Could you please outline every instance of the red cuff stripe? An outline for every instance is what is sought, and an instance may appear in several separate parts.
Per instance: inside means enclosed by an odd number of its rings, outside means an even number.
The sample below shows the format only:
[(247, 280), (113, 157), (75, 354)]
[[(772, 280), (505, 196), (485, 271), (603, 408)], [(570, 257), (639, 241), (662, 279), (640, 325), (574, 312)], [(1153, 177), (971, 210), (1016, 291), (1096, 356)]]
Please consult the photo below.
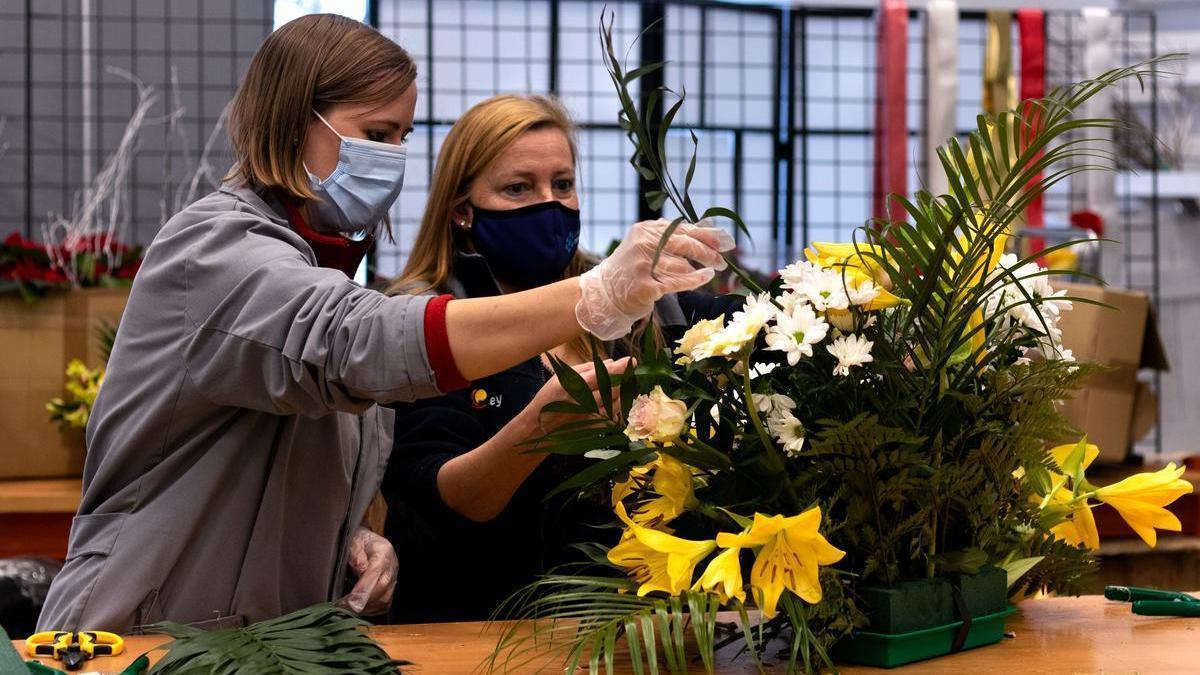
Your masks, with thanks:
[(456, 364), (450, 347), (446, 323), (446, 309), (453, 296), (446, 294), (432, 299), (426, 306), (424, 317), (424, 334), (428, 358), (436, 379), (436, 387), (444, 393), (466, 388), (471, 383), (463, 377)]

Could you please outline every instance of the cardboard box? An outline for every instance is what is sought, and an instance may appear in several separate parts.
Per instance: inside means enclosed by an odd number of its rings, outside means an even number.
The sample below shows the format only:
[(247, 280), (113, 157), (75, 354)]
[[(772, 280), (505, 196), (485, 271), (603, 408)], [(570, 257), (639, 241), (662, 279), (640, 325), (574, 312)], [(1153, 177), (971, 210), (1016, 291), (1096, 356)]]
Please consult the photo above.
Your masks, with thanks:
[(1062, 410), (1072, 424), (1088, 435), (1089, 441), (1100, 447), (1099, 462), (1121, 462), (1127, 457), (1131, 444), (1150, 430), (1156, 415), (1157, 403), (1150, 388), (1138, 381), (1138, 371), (1143, 368), (1166, 370), (1168, 365), (1147, 296), (1141, 292), (1079, 284), (1063, 284), (1069, 295), (1107, 304), (1115, 309), (1075, 301), (1072, 311), (1064, 312), (1060, 321), (1064, 346), (1072, 350), (1077, 360), (1099, 363), (1110, 368), (1086, 379), (1074, 399), (1065, 403)]
[(128, 289), (95, 288), (52, 293), (31, 305), (17, 296), (0, 296), (0, 472), (1, 478), (64, 477), (82, 473), (84, 450), (82, 430), (60, 431), (58, 424), (50, 422), (45, 405), (50, 398), (64, 395), (65, 367), (72, 358), (81, 358), (92, 368), (102, 362), (95, 332), (101, 320), (118, 322), (128, 297)]

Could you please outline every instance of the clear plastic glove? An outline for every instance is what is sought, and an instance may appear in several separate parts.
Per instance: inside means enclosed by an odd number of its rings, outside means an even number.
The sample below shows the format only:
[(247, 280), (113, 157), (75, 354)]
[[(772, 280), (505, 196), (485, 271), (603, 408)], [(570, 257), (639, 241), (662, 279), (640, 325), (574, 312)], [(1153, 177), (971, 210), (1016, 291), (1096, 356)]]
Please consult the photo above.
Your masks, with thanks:
[(657, 265), (652, 268), (654, 254), (663, 233), (671, 223), (665, 219), (636, 223), (614, 252), (597, 266), (580, 276), (581, 298), (576, 307), (576, 317), (581, 327), (602, 340), (612, 340), (628, 333), (636, 321), (650, 314), (656, 301), (667, 294), (694, 289), (710, 281), (717, 270), (725, 269), (726, 263), (719, 253), (732, 250), (734, 242), (729, 233), (711, 226), (711, 221), (703, 220), (697, 224), (681, 223), (664, 246)]
[(390, 607), (399, 569), (398, 559), (393, 547), (387, 539), (363, 527), (359, 527), (350, 542), (349, 565), (358, 579), (351, 592), (338, 603), (356, 613), (366, 616), (376, 616), (386, 613)]

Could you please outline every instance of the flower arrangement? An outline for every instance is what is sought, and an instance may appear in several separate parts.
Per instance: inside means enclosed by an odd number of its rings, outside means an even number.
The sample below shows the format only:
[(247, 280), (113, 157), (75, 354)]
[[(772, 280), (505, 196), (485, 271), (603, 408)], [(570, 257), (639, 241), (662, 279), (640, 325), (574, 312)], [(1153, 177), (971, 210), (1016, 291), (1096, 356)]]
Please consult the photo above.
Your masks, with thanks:
[(0, 243), (0, 285), (12, 287), (31, 302), (52, 288), (63, 288), (129, 285), (140, 266), (142, 247), (124, 245), (108, 234), (63, 237), (61, 241), (44, 244), (29, 240), (14, 232)]
[[(1063, 135), (1111, 125), (1109, 120), (1071, 118), (1089, 97), (1123, 79), (1154, 76), (1155, 60), (1057, 90), (996, 117), (982, 116), (965, 144), (951, 138), (938, 152), (951, 192), (894, 197), (906, 212), (861, 227), (849, 243), (815, 243), (764, 289), (745, 276), (746, 303), (728, 318), (696, 323), (670, 351), (647, 348), (634, 372), (608, 378), (598, 362), (599, 401), (572, 369), (556, 362), (556, 374), (573, 399), (554, 408), (578, 417), (536, 443), (536, 450), (595, 458), (595, 462), (556, 489), (603, 494), (610, 502), (619, 539), (582, 546), (591, 563), (547, 574), (515, 597), (503, 611), (533, 621), (532, 628), (519, 624), (503, 634), (490, 665), (508, 668), (552, 644), (566, 649), (569, 670), (611, 671), (617, 651), (627, 651), (635, 672), (685, 672), (693, 655), (711, 672), (717, 646), (737, 640), (759, 664), (769, 641), (782, 637), (789, 670), (832, 668), (831, 647), (866, 624), (857, 597), (864, 586), (976, 573), (989, 565), (1007, 570), (1011, 593), (1035, 589), (1071, 593), (1096, 564), (1090, 552), (1098, 543), (1090, 509), (1098, 502), (1110, 504), (1153, 546), (1157, 529), (1178, 530), (1181, 524), (1162, 507), (1192, 489), (1175, 466), (1096, 489), (1083, 474), (1098, 450), (1085, 440), (1048, 449), (1073, 432), (1055, 408), (1095, 366), (1079, 363), (1062, 347), (1057, 318), (1077, 301), (1048, 283), (1055, 272), (1006, 252), (1015, 220), (1035, 196), (1103, 154)], [(669, 107), (656, 137), (648, 131), (627, 87), (659, 63), (626, 72), (616, 57), (610, 23), (601, 22), (607, 65), (621, 102), (620, 123), (635, 147), (632, 164), (661, 187), (646, 196), (653, 206), (669, 201), (687, 222), (720, 215), (743, 227), (736, 213), (716, 208), (697, 214), (687, 193), (691, 170), (680, 189), (669, 171), (661, 141), (683, 98)], [(733, 636), (718, 639), (717, 611), (733, 611), (739, 619)], [(671, 92), (653, 92), (650, 108)]]

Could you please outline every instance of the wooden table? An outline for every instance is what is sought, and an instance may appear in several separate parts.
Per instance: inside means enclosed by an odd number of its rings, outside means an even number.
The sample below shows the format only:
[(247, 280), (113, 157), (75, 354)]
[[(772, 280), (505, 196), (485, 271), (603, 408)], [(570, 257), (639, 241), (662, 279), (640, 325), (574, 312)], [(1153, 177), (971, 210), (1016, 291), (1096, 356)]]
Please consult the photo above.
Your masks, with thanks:
[[(847, 665), (841, 672), (850, 675), (861, 673), (913, 673), (944, 674), (1017, 672), (1038, 675), (1088, 673), (1191, 673), (1200, 671), (1200, 619), (1143, 617), (1132, 615), (1128, 603), (1111, 603), (1096, 595), (1077, 598), (1050, 598), (1024, 601), (1006, 627), (1016, 636), (995, 645), (887, 671)], [(415, 672), (444, 675), (472, 672), (492, 650), (496, 641), (496, 630), (479, 623), (460, 623), (376, 627), (372, 633), (392, 656), (416, 662)], [(140, 653), (163, 642), (162, 636), (130, 637), (128, 652), (118, 658), (92, 660), (84, 669), (116, 673)], [(738, 675), (755, 671), (748, 663), (729, 664), (728, 657), (718, 665), (717, 673)], [(770, 672), (784, 672), (781, 667)]]
[(80, 478), (60, 479), (0, 480), (0, 558), (24, 555), (39, 555), (61, 560), (65, 557), (71, 521), (80, 503), (82, 482)]

